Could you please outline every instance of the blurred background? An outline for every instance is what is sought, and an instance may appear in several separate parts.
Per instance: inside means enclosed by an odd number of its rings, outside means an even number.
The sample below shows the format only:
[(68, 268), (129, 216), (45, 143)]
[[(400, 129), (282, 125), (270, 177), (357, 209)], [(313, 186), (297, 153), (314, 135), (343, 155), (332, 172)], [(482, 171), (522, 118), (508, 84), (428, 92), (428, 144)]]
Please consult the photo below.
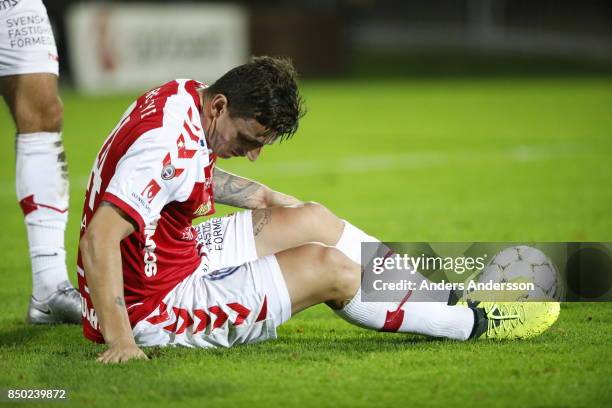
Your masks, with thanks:
[(172, 1), (91, 1), (66, 0), (45, 2), (54, 27), (60, 55), (62, 80), (89, 91), (109, 91), (130, 88), (138, 89), (174, 77), (196, 77), (203, 80), (212, 80), (227, 69), (247, 59), (249, 55), (290, 55), (303, 77), (475, 75), (513, 74), (608, 74), (612, 72), (612, 3), (604, 0), (511, 0), (421, 0), (411, 1), (389, 0), (289, 0), (180, 2)]
[[(209, 83), (253, 55), (291, 56), (302, 78), (300, 86), (309, 113), (301, 120), (299, 132), (290, 142), (268, 147), (255, 164), (239, 159), (222, 162), (221, 166), (303, 199), (319, 201), (378, 237), (399, 241), (507, 241), (607, 241), (612, 230), (612, 162), (612, 2), (595, 0), (409, 0), (290, 0), (181, 2), (173, 1), (45, 1), (55, 32), (60, 58), (61, 95), (65, 105), (64, 137), (71, 178), (71, 212), (67, 248), (76, 248), (80, 209), (92, 162), (103, 140), (132, 101), (145, 91), (175, 78), (195, 78)], [(13, 214), (15, 231), (23, 229), (14, 196), (14, 166), (0, 166), (1, 210)], [(0, 161), (14, 163), (12, 137), (0, 138)], [(0, 131), (10, 136), (12, 125), (6, 109), (0, 109)], [(220, 215), (232, 209), (220, 208)]]

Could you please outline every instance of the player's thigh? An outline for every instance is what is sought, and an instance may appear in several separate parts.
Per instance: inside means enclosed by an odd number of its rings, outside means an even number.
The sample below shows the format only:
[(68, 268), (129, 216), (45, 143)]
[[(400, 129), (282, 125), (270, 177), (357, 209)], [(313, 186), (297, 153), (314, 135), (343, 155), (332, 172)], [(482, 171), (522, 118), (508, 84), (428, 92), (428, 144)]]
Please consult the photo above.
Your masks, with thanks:
[(307, 202), (300, 206), (284, 207), (275, 207), (255, 210), (252, 212), (253, 230), (258, 256), (265, 256), (303, 245), (309, 242), (318, 242), (328, 245), (335, 245), (341, 235), (344, 225), (342, 221), (330, 211), (319, 203)]
[(344, 301), (353, 297), (360, 285), (360, 267), (335, 248), (315, 243), (305, 245), (280, 252), (276, 256), (292, 305), (292, 315), (312, 306), (326, 301), (330, 306), (341, 305)]
[(312, 242), (318, 242), (333, 246), (338, 240), (343, 228), (343, 222), (322, 205), (315, 203), (306, 203), (298, 207), (276, 207), (257, 210), (248, 210), (235, 213), (222, 217), (212, 218), (196, 226), (197, 238), (198, 242), (205, 247), (212, 270), (236, 266)]
[(47, 132), (57, 132), (61, 130), (63, 114), (63, 106), (58, 94), (57, 76), (50, 73), (34, 73), (28, 74), (7, 76), (0, 78), (0, 88), (15, 122), (18, 133)]

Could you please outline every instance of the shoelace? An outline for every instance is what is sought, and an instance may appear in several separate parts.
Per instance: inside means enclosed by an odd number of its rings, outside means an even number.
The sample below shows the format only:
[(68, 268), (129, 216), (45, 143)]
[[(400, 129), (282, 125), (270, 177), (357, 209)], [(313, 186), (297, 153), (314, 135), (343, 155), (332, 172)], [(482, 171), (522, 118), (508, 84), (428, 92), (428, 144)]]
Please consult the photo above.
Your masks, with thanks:
[(77, 299), (77, 297), (80, 301), (80, 294), (78, 290), (76, 288), (72, 287), (67, 287), (65, 288), (60, 290), (61, 293), (66, 295), (71, 298)]
[[(487, 313), (488, 324), (487, 331), (487, 335), (491, 335), (491, 331), (496, 334), (506, 331), (510, 331), (516, 327), (520, 323), (524, 323), (524, 313), (521, 313), (522, 309), (521, 305), (516, 303), (508, 305), (499, 306), (496, 302)], [(496, 311), (499, 314), (495, 314)]]

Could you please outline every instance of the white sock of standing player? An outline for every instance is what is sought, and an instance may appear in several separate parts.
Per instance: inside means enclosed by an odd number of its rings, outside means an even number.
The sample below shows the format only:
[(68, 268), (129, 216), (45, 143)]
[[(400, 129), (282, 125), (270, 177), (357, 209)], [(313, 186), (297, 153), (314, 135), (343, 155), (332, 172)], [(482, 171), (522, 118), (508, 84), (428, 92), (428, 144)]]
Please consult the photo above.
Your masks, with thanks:
[(16, 186), (17, 196), (24, 215), (27, 232), (33, 279), (32, 296), (38, 300), (43, 300), (58, 290), (58, 285), (68, 280), (65, 259), (64, 235), (68, 213), (68, 184), (65, 154), (60, 133), (48, 132), (17, 134), (16, 149)]
[[(461, 306), (450, 306), (442, 302), (362, 302), (361, 288), (344, 308), (335, 312), (349, 322), (365, 328), (386, 331), (406, 332), (462, 340), (468, 339), (473, 329), (475, 320), (474, 313), (471, 309)], [(352, 260), (361, 265), (362, 261), (361, 251), (363, 242), (375, 242), (380, 244), (379, 240), (369, 235), (346, 221), (344, 221), (345, 227), (336, 247)], [(368, 260), (376, 254), (364, 254), (364, 258)], [(383, 252), (390, 252), (389, 248), (383, 247)], [(380, 254), (381, 248), (372, 250)], [(417, 272), (421, 279), (426, 279)]]

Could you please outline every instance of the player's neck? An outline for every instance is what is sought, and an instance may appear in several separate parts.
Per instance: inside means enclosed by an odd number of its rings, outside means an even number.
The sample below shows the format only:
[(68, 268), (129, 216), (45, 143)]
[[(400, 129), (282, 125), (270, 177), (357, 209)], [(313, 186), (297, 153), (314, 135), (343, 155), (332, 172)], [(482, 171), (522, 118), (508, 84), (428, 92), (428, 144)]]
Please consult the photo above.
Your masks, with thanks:
[[(200, 108), (201, 106), (199, 113), (202, 126), (205, 130), (206, 126), (207, 121), (208, 122), (205, 116), (206, 90), (207, 92), (206, 88), (200, 88), (196, 90), (198, 94), (200, 102)], [(206, 137), (207, 135), (206, 129), (204, 132)], [(207, 144), (210, 141), (206, 140)], [(207, 136), (206, 139), (208, 139)]]
[(210, 138), (211, 134), (211, 126), (213, 121), (209, 118), (206, 117), (207, 100), (206, 96), (207, 96), (207, 88), (201, 88), (196, 90), (199, 96), (200, 100), (200, 104), (201, 108), (199, 113), (204, 135), (205, 142), (208, 147), (210, 152), (213, 150), (210, 150), (211, 142)]

